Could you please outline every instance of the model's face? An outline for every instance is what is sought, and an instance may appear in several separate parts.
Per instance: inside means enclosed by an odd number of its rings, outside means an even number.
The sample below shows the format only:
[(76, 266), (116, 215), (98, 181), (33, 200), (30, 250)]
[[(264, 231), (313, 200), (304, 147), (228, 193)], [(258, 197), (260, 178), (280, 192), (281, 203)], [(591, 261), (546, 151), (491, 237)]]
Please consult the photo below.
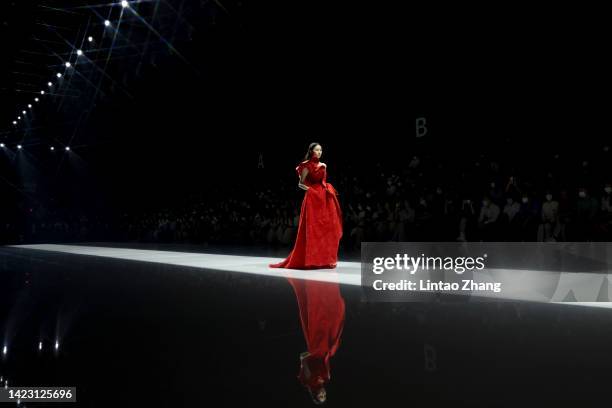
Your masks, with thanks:
[(320, 389), (316, 395), (316, 399), (321, 403), (325, 402), (326, 400), (326, 393), (325, 389)]
[(322, 147), (319, 145), (317, 145), (313, 150), (313, 157), (321, 158), (322, 154)]

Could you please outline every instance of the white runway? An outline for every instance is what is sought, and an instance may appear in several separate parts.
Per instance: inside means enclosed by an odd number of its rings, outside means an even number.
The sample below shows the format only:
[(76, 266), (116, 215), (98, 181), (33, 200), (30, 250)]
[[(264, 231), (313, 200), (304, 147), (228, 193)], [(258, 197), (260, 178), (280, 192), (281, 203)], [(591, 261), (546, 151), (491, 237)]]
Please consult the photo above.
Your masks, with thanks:
[[(170, 251), (88, 246), (45, 244), (15, 245), (9, 247), (82, 255), (121, 259), (132, 261), (150, 262), (195, 268), (278, 277), (304, 279), (358, 286), (361, 286), (361, 264), (357, 262), (339, 262), (336, 269), (308, 270), (294, 270), (269, 268), (268, 265), (283, 260), (278, 258)], [(495, 280), (503, 283), (504, 290), (500, 293), (485, 293), (479, 296), (498, 299), (536, 302), (551, 302), (550, 296), (543, 295), (539, 288), (539, 284), (545, 284), (556, 272), (515, 270), (511, 269), (488, 270), (487, 276), (482, 275), (482, 282), (494, 276)], [(579, 301), (581, 294), (591, 293), (604, 285), (610, 289), (608, 293), (612, 294), (609, 275), (589, 273), (571, 273), (563, 272), (556, 292), (552, 298), (553, 302), (569, 305), (612, 308), (612, 302)], [(578, 302), (562, 302), (570, 289)]]
[(10, 247), (59, 252), (80, 255), (85, 255), (146, 262), (151, 262), (172, 265), (223, 271), (246, 273), (260, 275), (282, 277), (289, 277), (327, 282), (335, 282), (347, 285), (360, 285), (360, 262), (339, 262), (336, 269), (325, 269), (308, 271), (268, 268), (269, 264), (282, 261), (282, 258), (259, 257), (171, 251), (147, 250), (123, 248), (66, 245), (46, 244), (36, 244), (34, 245), (16, 245)]

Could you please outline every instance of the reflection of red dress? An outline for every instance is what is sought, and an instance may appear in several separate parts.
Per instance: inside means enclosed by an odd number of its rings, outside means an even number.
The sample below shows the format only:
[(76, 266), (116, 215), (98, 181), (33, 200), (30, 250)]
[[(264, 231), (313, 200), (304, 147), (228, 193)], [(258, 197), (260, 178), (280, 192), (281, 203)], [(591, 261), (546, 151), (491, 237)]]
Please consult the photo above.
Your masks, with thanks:
[[(297, 236), (293, 250), (285, 260), (269, 267), (296, 269), (336, 268), (339, 242), (342, 235), (342, 215), (336, 191), (331, 184), (326, 182), (326, 167), (319, 164), (318, 158), (314, 157), (302, 163), (296, 169), (299, 176), (306, 167), (309, 171), (304, 184), (309, 186), (302, 203)], [(330, 357), (334, 355), (339, 345), (345, 317), (345, 305), (337, 283), (332, 283), (288, 278), (295, 292), (299, 308), (302, 327), (306, 340), (309, 355), (303, 360), (298, 377), (301, 382), (312, 390), (316, 390), (330, 379)]]

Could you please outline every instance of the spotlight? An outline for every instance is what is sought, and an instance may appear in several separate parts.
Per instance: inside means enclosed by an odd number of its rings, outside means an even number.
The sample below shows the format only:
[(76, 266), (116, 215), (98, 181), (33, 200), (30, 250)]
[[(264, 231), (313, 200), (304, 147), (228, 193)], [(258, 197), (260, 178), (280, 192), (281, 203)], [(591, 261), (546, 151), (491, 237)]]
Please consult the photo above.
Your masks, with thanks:
[[(22, 145), (18, 144), (20, 145), (17, 145), (17, 149), (20, 150), (22, 149)], [(6, 345), (5, 348), (6, 350)]]
[(83, 54), (82, 49), (81, 51), (80, 49), (76, 51), (77, 55), (80, 56)]
[(62, 74), (60, 73), (58, 73), (56, 74), (57, 78), (61, 78)]
[(26, 111), (24, 109), (22, 112), (23, 115), (26, 115)]
[(41, 95), (44, 95), (46, 93), (44, 92), (46, 91), (42, 90), (40, 91)]
[(35, 102), (39, 102), (39, 98), (37, 96), (34, 100)]
[(52, 87), (53, 83), (52, 85), (52, 82), (48, 82), (47, 86), (48, 85), (50, 87)]
[(129, 7), (129, 5), (128, 1), (124, 0), (122, 2), (121, 0), (121, 5), (124, 9), (125, 8)]
[(32, 108), (32, 105), (30, 104), (28, 104), (28, 108)]
[(7, 346), (5, 345), (4, 344), (2, 352), (4, 356), (5, 355), (7, 354)]
[(42, 350), (43, 343), (41, 342), (43, 341), (39, 341), (38, 348), (39, 351)]
[(21, 120), (21, 116), (18, 116), (17, 119), (20, 120)]
[(58, 350), (59, 348), (59, 343), (56, 339), (55, 346), (55, 350)]
[(66, 62), (65, 65), (68, 69), (69, 68), (71, 67), (71, 63), (70, 62)]
[(106, 27), (110, 26), (110, 22), (109, 20), (105, 20), (104, 23), (104, 24)]
[(16, 125), (17, 123), (17, 121), (13, 121), (13, 125)]
[(89, 42), (93, 42), (93, 37), (91, 36), (89, 36), (88, 39)]
[(70, 147), (68, 146), (66, 146), (65, 149), (66, 151), (70, 151)]
[(4, 148), (5, 147), (4, 143), (0, 143), (0, 148)]
[(55, 149), (52, 145), (50, 148), (51, 151), (54, 151)]

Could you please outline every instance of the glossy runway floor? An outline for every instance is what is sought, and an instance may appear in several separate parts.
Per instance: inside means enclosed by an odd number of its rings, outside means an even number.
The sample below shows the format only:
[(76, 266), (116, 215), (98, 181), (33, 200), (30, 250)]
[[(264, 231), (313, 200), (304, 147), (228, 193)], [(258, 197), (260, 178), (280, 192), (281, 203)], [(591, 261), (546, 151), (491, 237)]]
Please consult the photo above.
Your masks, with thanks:
[[(223, 248), (205, 255), (202, 248), (137, 244), (100, 243), (49, 247), (0, 247), (0, 344), (8, 351), (0, 357), (0, 377), (11, 385), (25, 386), (76, 385), (79, 407), (169, 407), (265, 405), (283, 407), (313, 406), (296, 379), (300, 354), (305, 349), (294, 292), (283, 275), (294, 271), (269, 270), (266, 263), (279, 259), (279, 254), (245, 248)], [(609, 399), (608, 387), (612, 337), (612, 317), (610, 309), (532, 302), (438, 303), (363, 303), (360, 287), (354, 284), (358, 264), (348, 261), (326, 276), (348, 277), (340, 289), (346, 302), (346, 321), (340, 348), (332, 361), (332, 378), (328, 389), (329, 407), (416, 406), (488, 407), (543, 406), (600, 406)]]

